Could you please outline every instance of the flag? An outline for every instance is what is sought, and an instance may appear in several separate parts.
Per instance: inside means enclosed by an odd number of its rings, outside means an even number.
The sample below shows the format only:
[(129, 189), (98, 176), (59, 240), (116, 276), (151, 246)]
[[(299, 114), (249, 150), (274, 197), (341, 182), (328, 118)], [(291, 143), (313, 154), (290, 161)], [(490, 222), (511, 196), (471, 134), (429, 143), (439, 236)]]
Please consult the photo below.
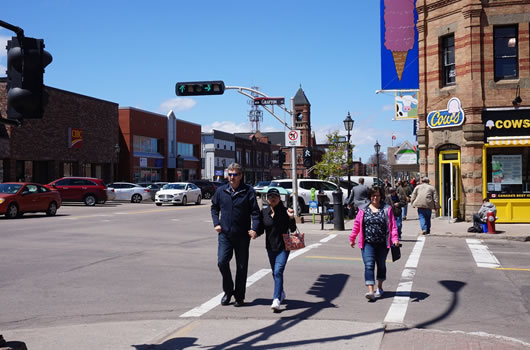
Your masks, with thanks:
[(394, 134), (392, 134), (392, 140), (396, 140), (396, 135)]

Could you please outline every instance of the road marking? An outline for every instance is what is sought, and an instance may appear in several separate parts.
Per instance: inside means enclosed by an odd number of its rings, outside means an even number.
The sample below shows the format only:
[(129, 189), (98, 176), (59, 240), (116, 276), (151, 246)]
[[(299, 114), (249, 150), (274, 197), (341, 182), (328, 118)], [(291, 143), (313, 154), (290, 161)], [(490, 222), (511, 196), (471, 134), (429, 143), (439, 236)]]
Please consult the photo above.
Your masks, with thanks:
[(405, 267), (402, 273), (400, 281), (396, 290), (396, 294), (390, 307), (384, 319), (384, 323), (403, 323), (405, 317), (412, 288), (413, 281), (425, 241), (425, 237), (418, 237), (417, 241), (405, 265)]
[(530, 268), (503, 268), (499, 267), (497, 268), (493, 268), (497, 270), (515, 271), (530, 271)]
[[(224, 294), (224, 292), (222, 292), (201, 305), (192, 309), (181, 315), (179, 317), (183, 318), (192, 317), (199, 317), (208, 312), (220, 304), (220, 301)], [(271, 273), (271, 269), (261, 269), (255, 273), (251, 276), (247, 278), (246, 288), (247, 288), (265, 276)], [(295, 251), (291, 251), (289, 255), (288, 261), (289, 261), (310, 250), (318, 247), (322, 245), (321, 243), (315, 243)], [(333, 238), (334, 238), (338, 235), (334, 235), (330, 238), (328, 237), (324, 238), (326, 242)]]
[(329, 236), (324, 238), (320, 240), (321, 243), (325, 243), (338, 236), (336, 235), (338, 234), (330, 234)]
[(467, 244), (471, 251), (473, 257), (478, 267), (491, 268), (496, 268), (501, 267), (500, 263), (498, 260), (489, 249), (483, 242), (477, 239), (466, 239)]

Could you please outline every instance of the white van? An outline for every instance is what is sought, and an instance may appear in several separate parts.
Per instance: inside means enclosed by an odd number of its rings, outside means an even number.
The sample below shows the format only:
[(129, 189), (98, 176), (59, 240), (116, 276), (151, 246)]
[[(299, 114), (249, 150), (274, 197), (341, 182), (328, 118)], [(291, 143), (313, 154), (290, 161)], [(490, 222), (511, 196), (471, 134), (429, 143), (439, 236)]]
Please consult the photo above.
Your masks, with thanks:
[[(370, 176), (350, 176), (350, 180), (358, 184), (360, 178), (364, 178), (364, 184), (368, 187), (372, 187), (373, 185), (377, 185), (381, 186), (384, 182), (382, 181), (376, 177)], [(342, 183), (342, 181), (348, 181), (348, 177), (343, 175), (340, 179)]]

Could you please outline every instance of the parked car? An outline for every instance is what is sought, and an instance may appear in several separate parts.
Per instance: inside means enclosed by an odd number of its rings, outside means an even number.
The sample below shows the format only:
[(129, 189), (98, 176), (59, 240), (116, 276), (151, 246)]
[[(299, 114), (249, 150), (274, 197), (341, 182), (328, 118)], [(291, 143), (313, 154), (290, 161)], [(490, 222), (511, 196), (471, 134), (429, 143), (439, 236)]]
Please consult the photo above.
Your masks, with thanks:
[[(360, 178), (364, 178), (364, 185), (371, 187), (374, 185), (376, 185), (380, 186), (384, 184), (384, 182), (376, 177), (370, 176), (350, 176), (350, 180), (355, 182), (358, 183)], [(343, 181), (347, 182), (348, 179), (347, 176), (343, 176), (339, 178), (341, 182)]]
[(151, 200), (154, 201), (155, 201), (155, 196), (158, 191), (167, 183), (139, 183), (137, 184), (145, 188), (149, 189), (150, 193)]
[(61, 196), (59, 191), (51, 190), (39, 184), (33, 183), (11, 182), (0, 183), (0, 214), (4, 214), (8, 218), (13, 218), (20, 217), (25, 213), (44, 212), (49, 216), (55, 216), (62, 203)]
[(271, 181), (260, 181), (254, 186), (254, 190), (257, 191), (261, 190), (269, 186)]
[[(309, 202), (311, 199), (311, 188), (315, 188), (317, 194), (322, 189), (329, 199), (329, 203), (333, 203), (333, 198), (332, 193), (338, 189), (338, 186), (334, 183), (328, 181), (316, 179), (298, 179), (298, 202), (302, 212), (309, 212)], [(289, 190), (292, 190), (292, 179), (281, 179), (277, 180), (271, 180), (270, 186), (278, 187), (282, 187)], [(347, 189), (341, 188), (343, 195), (343, 202), (345, 202), (347, 194)], [(293, 199), (289, 199), (289, 203), (291, 203)]]
[(194, 184), (201, 189), (202, 194), (202, 198), (209, 199), (212, 197), (216, 190), (217, 186), (212, 182), (208, 180), (190, 180), (189, 182)]
[(63, 202), (83, 202), (88, 206), (93, 206), (97, 203), (105, 203), (107, 199), (107, 187), (102, 179), (87, 177), (63, 177), (45, 185), (45, 187), (59, 191)]
[(116, 183), (109, 184), (108, 187), (114, 189), (115, 193), (115, 200), (122, 200), (129, 201), (132, 203), (139, 203), (144, 200), (150, 200), (151, 198), (150, 190), (137, 184), (125, 182), (114, 182)]
[(200, 188), (195, 185), (195, 184), (187, 182), (179, 182), (175, 183), (169, 183), (163, 187), (160, 191), (157, 192), (155, 199), (155, 205), (160, 206), (163, 204), (171, 204), (176, 205), (178, 204), (185, 205), (189, 202), (195, 202), (195, 204), (200, 205), (202, 196)]

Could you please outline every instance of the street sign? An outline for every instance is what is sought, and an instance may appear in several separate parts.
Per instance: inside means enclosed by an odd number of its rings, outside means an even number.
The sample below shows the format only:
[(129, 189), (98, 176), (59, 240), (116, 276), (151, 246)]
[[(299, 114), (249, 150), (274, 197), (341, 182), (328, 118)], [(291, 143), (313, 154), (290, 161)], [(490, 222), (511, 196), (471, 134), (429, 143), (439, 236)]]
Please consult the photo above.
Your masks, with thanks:
[(285, 98), (283, 97), (255, 97), (253, 101), (254, 101), (254, 105), (281, 105), (285, 104)]
[(287, 147), (299, 146), (301, 145), (301, 141), (300, 139), (301, 135), (300, 130), (291, 130), (285, 133), (285, 143)]

